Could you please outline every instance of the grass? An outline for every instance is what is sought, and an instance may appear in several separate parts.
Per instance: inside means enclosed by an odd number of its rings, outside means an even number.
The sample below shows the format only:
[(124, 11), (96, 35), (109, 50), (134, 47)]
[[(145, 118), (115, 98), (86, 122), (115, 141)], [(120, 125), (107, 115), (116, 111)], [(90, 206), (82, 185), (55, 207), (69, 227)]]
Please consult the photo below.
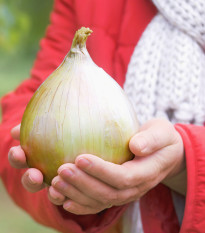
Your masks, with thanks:
[[(22, 210), (15, 205), (8, 195), (0, 179), (0, 233), (37, 233), (35, 232), (42, 233), (58, 233), (51, 229), (42, 226), (38, 224), (27, 214)], [(13, 90), (22, 80), (29, 77), (29, 72), (33, 62), (34, 57), (28, 57), (26, 58), (19, 58), (21, 59), (14, 58), (10, 60), (8, 58), (0, 59), (0, 97), (6, 93)]]

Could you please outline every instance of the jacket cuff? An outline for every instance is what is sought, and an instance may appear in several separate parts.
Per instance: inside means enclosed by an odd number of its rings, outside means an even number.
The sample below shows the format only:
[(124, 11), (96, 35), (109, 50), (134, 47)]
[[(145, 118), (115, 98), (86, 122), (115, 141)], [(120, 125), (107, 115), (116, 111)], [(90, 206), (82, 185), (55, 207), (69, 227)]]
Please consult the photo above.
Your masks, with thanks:
[(202, 126), (177, 124), (175, 127), (180, 134), (182, 138), (184, 145), (186, 158), (187, 174), (187, 189), (185, 209), (184, 216), (182, 224), (180, 233), (193, 232), (201, 232), (205, 227), (204, 215), (205, 211), (205, 190), (204, 186), (205, 182), (205, 145), (204, 141), (205, 135), (205, 127)]

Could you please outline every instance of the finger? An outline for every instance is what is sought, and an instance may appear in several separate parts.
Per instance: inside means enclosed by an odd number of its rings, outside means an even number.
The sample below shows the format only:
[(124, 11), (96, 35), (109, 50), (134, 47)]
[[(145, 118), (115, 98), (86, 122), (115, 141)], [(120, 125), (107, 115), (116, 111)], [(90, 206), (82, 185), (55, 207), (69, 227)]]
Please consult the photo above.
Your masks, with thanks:
[(48, 189), (48, 197), (51, 202), (56, 205), (63, 205), (64, 201), (65, 201), (66, 197), (56, 190), (54, 187), (50, 186)]
[(26, 157), (24, 152), (21, 147), (22, 146), (14, 146), (16, 147), (12, 147), (9, 151), (8, 155), (8, 159), (10, 163), (11, 166), (15, 168), (27, 168)]
[(149, 122), (143, 126), (139, 133), (138, 133), (132, 137), (129, 143), (130, 150), (136, 155), (138, 156), (149, 155), (157, 151), (176, 142), (176, 135), (177, 135), (174, 128), (172, 124), (166, 120), (158, 119), (156, 121), (156, 119)]
[(159, 161), (161, 157), (157, 152), (149, 156), (143, 157), (136, 157), (132, 160), (120, 165), (115, 164), (105, 161), (100, 158), (96, 156), (85, 154), (87, 155), (81, 155), (77, 157), (76, 162), (76, 166), (83, 170), (88, 174), (109, 185), (118, 190), (124, 190), (132, 188), (138, 186), (142, 183), (147, 182), (156, 178), (159, 179), (161, 178), (160, 170), (161, 170), (160, 164), (163, 164)]
[[(104, 207), (105, 208), (111, 204), (116, 206), (124, 204), (137, 199), (141, 196), (144, 191), (133, 185), (135, 187), (131, 188), (121, 189), (116, 189), (103, 182), (102, 182), (94, 177), (89, 175), (85, 173), (79, 169), (75, 169), (78, 168), (73, 164), (63, 164), (59, 169), (59, 176), (68, 183), (71, 184), (77, 189), (84, 194), (90, 197), (95, 200), (101, 204), (100, 207)], [(121, 176), (118, 180), (118, 184), (119, 186), (122, 181)], [(144, 180), (141, 180), (141, 183), (144, 183)], [(72, 172), (74, 174), (69, 174)]]
[(75, 202), (81, 205), (84, 205), (93, 207), (98, 208), (101, 204), (93, 199), (92, 199), (86, 195), (81, 192), (73, 186), (74, 185), (69, 184), (63, 180), (59, 175), (52, 180), (52, 185), (55, 189), (56, 190), (68, 198), (73, 200)]
[[(83, 215), (88, 214), (94, 214), (106, 209), (113, 207), (113, 205), (111, 204), (103, 205), (96, 207), (88, 206), (79, 204), (79, 203), (72, 200), (66, 200), (63, 205), (64, 209), (71, 213)], [(143, 196), (148, 190), (142, 192), (137, 195), (134, 195), (128, 199), (126, 199), (122, 202), (116, 205), (117, 206), (119, 206), (124, 205), (133, 201), (139, 200), (139, 198)], [(132, 188), (133, 193), (137, 191), (136, 190), (137, 188), (133, 189)]]
[(45, 188), (45, 184), (43, 182), (43, 176), (41, 172), (37, 169), (33, 168), (31, 168), (27, 170), (22, 177), (22, 183), (25, 189), (33, 193), (39, 191), (44, 188)]
[(20, 124), (11, 129), (11, 135), (14, 139), (19, 140), (20, 140)]
[[(76, 166), (78, 167), (87, 173), (109, 185), (113, 186), (114, 188), (121, 189), (125, 189), (130, 188), (136, 185), (136, 180), (134, 183), (134, 180), (132, 176), (132, 171), (131, 169), (126, 167), (126, 166), (115, 164), (104, 160), (96, 156), (85, 154), (86, 155), (82, 155), (78, 156), (75, 162)], [(132, 169), (136, 170), (135, 168)]]
[(74, 214), (80, 215), (95, 214), (103, 210), (104, 209), (97, 209), (87, 206), (80, 205), (80, 204), (75, 202), (71, 200), (67, 200), (69, 201), (65, 201), (65, 204), (64, 202), (63, 207), (65, 210)]
[(87, 196), (97, 201), (106, 206), (111, 203), (113, 204), (117, 202), (117, 190), (110, 186), (87, 174), (73, 164), (68, 163), (70, 164), (65, 164), (60, 167), (58, 172), (60, 177), (65, 181), (68, 183), (72, 185), (81, 192)]

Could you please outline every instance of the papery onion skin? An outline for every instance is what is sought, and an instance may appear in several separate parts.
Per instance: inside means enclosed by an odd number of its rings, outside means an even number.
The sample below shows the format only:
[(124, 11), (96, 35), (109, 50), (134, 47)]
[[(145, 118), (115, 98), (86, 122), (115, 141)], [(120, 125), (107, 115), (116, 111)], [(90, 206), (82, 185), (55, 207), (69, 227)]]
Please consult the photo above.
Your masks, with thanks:
[(129, 151), (129, 139), (137, 132), (139, 127), (136, 115), (122, 88), (102, 69), (95, 64), (90, 57), (86, 49), (85, 42), (88, 36), (92, 31), (87, 28), (82, 28), (76, 32), (71, 49), (60, 66), (51, 74), (37, 90), (27, 106), (21, 123), (20, 140), (21, 145), (26, 155), (29, 167), (34, 167), (38, 169), (43, 173), (45, 183), (50, 184), (52, 179), (57, 175), (57, 170), (59, 166), (65, 163), (74, 163), (77, 156), (81, 154), (92, 154), (114, 163), (121, 164), (133, 158), (133, 154)]

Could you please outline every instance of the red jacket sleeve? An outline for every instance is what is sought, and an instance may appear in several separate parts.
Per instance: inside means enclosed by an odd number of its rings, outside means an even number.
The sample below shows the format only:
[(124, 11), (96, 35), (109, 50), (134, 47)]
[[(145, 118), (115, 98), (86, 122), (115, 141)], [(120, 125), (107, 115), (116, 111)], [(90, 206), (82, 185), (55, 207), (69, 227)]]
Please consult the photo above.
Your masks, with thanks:
[(204, 215), (205, 217), (205, 185), (204, 187), (205, 181), (205, 145), (204, 141), (205, 137), (205, 127), (193, 125), (187, 125), (177, 124), (176, 128), (182, 137), (184, 143), (186, 156), (187, 176), (187, 189), (186, 202), (184, 216), (180, 233), (195, 232), (204, 232), (205, 226)]
[(25, 81), (13, 92), (3, 97), (1, 101), (2, 109), (2, 122), (0, 126), (0, 175), (8, 192), (17, 205), (18, 205), (29, 213), (34, 219), (40, 223), (58, 230), (61, 232), (74, 233), (80, 233), (84, 232), (95, 233), (93, 232), (99, 233), (103, 231), (108, 227), (115, 222), (124, 210), (124, 207), (115, 207), (95, 215), (79, 216), (69, 213), (63, 210), (62, 207), (55, 207), (48, 199), (46, 189), (34, 194), (27, 192), (22, 186), (21, 181), (21, 177), (25, 170), (18, 170), (10, 167), (7, 157), (9, 148), (20, 143), (11, 138), (10, 131), (12, 127), (20, 123), (24, 111), (27, 104), (34, 92), (50, 73), (60, 64), (70, 47), (74, 33), (77, 28), (77, 24), (75, 18), (72, 1), (64, 0), (57, 0), (55, 4), (53, 13), (51, 15), (51, 25), (47, 28), (46, 36), (41, 42), (41, 48), (31, 73), (31, 78)]

